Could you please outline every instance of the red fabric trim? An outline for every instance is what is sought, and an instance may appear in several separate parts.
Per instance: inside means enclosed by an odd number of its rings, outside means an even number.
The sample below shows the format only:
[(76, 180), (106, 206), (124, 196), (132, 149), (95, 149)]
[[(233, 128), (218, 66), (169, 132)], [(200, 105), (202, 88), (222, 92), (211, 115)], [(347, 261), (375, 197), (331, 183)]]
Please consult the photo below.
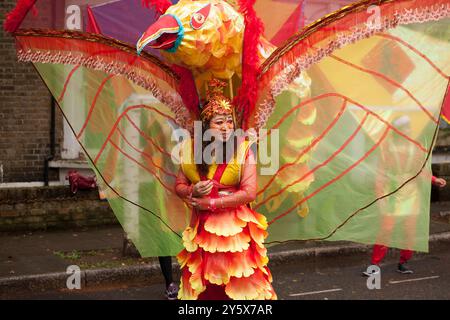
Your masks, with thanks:
[[(362, 2), (358, 2), (346, 10), (355, 10), (346, 15), (339, 17), (343, 13), (338, 11), (322, 19), (317, 21), (299, 33), (287, 40), (285, 44), (277, 49), (270, 58), (265, 61), (261, 68), (263, 72), (260, 76), (259, 87), (263, 88), (288, 64), (295, 58), (303, 55), (314, 46), (328, 38), (333, 39), (336, 34), (335, 30), (340, 28), (350, 31), (352, 27), (355, 27), (355, 21), (366, 22), (371, 14), (366, 9), (371, 5), (378, 5), (380, 1), (372, 0)], [(418, 1), (396, 1), (384, 3), (381, 6), (382, 18), (396, 20), (399, 10), (409, 10), (412, 12), (416, 9), (425, 8), (429, 6), (434, 6), (445, 5), (446, 0), (422, 0)], [(301, 41), (297, 42), (291, 47), (291, 43), (306, 35)], [(277, 57), (278, 52), (283, 52), (282, 57)]]
[[(44, 52), (55, 51), (65, 54), (69, 52), (69, 47), (75, 50), (83, 57), (99, 57), (107, 63), (110, 61), (114, 61), (116, 63), (122, 63), (126, 66), (144, 71), (168, 83), (172, 88), (176, 88), (178, 85), (178, 81), (169, 75), (162, 67), (147, 59), (136, 59), (136, 56), (130, 54), (117, 48), (115, 52), (112, 47), (98, 42), (92, 42), (85, 40), (59, 37), (53, 38), (41, 36), (17, 36), (16, 38), (21, 46), (21, 50), (25, 52), (29, 50)], [(134, 61), (134, 65), (129, 64)]]

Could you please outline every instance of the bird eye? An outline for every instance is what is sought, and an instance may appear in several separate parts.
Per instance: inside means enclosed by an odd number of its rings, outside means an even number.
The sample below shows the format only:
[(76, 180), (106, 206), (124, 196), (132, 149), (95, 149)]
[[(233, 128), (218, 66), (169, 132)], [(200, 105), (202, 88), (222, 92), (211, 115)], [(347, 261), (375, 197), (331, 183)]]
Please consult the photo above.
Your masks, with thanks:
[(211, 7), (211, 4), (208, 4), (208, 5), (204, 7), (192, 15), (191, 20), (191, 27), (196, 30), (201, 28), (207, 19), (209, 15)]
[(200, 13), (195, 13), (193, 17), (194, 21), (199, 24), (203, 24), (205, 20), (205, 17)]

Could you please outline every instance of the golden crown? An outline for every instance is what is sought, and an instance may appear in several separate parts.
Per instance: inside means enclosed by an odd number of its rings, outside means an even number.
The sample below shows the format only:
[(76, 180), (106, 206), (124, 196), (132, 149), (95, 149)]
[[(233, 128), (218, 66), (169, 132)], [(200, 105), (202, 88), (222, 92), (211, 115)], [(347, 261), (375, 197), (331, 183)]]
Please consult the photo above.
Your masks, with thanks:
[(202, 121), (209, 121), (215, 115), (219, 114), (223, 115), (228, 114), (233, 114), (233, 108), (232, 103), (230, 99), (223, 95), (223, 88), (226, 87), (226, 83), (216, 79), (214, 79), (208, 82), (208, 89), (206, 94), (208, 102), (204, 107), (201, 112), (200, 117)]

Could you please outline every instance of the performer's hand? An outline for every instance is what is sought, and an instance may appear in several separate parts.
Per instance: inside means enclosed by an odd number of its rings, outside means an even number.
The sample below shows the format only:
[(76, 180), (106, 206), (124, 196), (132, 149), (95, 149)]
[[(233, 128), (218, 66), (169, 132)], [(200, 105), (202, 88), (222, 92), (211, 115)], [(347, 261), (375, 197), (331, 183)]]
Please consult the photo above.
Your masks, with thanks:
[(205, 181), (200, 181), (195, 184), (193, 188), (193, 193), (191, 194), (195, 197), (199, 197), (209, 195), (213, 187), (213, 182), (212, 180), (209, 180)]
[(445, 187), (446, 185), (446, 180), (442, 178), (436, 178), (435, 182), (433, 183), (437, 186), (441, 188)]
[(198, 210), (209, 210), (210, 208), (210, 200), (208, 196), (208, 198), (202, 197), (204, 198), (200, 198), (192, 197), (192, 198), (187, 200), (188, 204), (194, 208)]

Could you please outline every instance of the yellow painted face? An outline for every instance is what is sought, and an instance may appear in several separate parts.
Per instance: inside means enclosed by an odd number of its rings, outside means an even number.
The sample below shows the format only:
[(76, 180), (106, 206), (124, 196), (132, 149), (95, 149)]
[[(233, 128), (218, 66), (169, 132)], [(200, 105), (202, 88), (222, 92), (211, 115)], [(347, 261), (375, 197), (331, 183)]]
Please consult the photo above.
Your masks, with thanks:
[(138, 51), (147, 45), (154, 48), (165, 49), (164, 55), (170, 62), (186, 66), (193, 71), (194, 77), (199, 77), (229, 79), (236, 73), (240, 74), (240, 61), (244, 28), (244, 19), (231, 5), (223, 1), (215, 0), (200, 0), (196, 1), (182, 0), (175, 5), (169, 7), (165, 14), (147, 30), (138, 42)]

